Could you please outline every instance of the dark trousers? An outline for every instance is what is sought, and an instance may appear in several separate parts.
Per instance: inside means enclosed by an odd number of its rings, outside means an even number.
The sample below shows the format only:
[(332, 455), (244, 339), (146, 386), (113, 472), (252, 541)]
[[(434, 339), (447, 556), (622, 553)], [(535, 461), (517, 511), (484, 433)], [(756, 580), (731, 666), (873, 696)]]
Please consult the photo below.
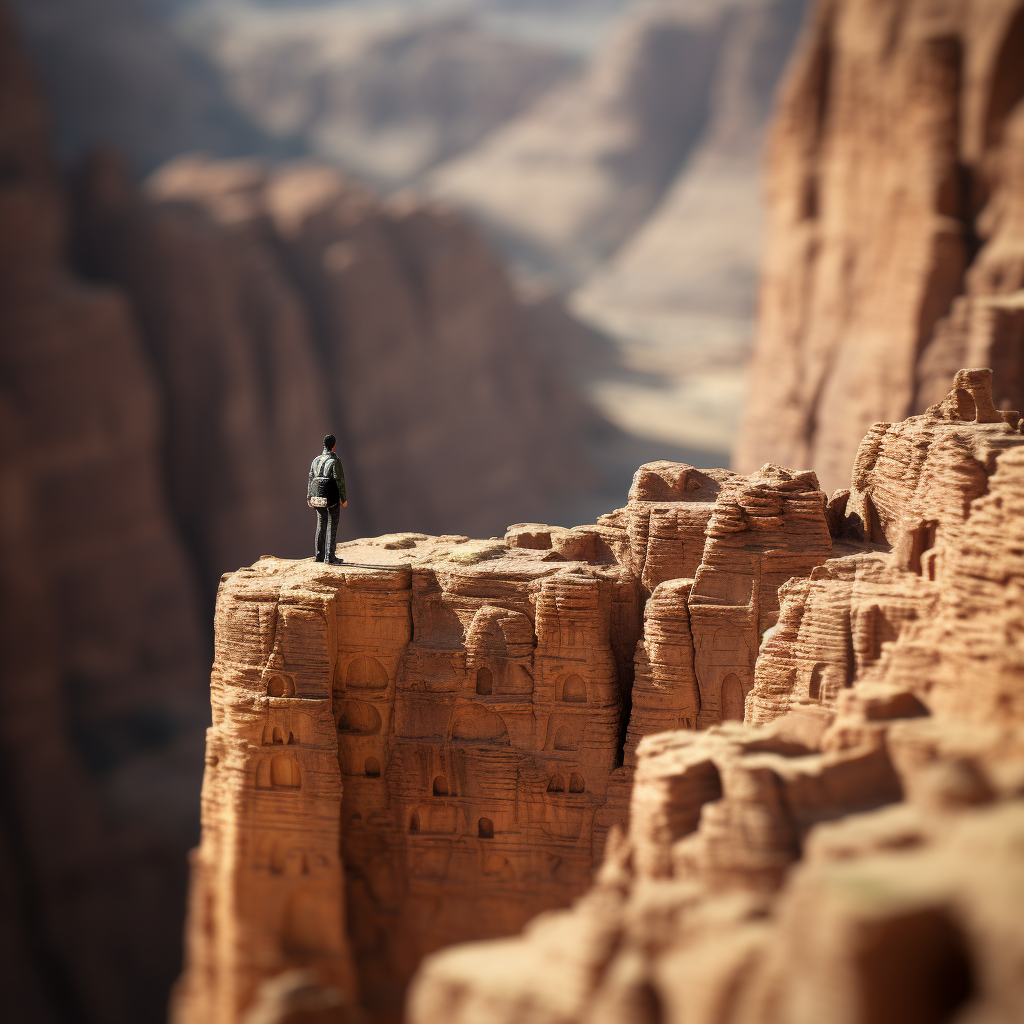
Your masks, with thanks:
[(315, 561), (333, 563), (335, 559), (335, 552), (336, 538), (339, 519), (340, 503), (326, 508), (317, 508), (317, 524), (315, 538)]

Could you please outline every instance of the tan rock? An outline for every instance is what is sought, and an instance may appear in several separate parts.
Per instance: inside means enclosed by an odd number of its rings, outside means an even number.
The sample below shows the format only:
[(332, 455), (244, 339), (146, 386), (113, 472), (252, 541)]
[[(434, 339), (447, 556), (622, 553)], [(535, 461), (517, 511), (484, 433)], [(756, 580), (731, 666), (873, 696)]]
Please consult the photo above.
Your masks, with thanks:
[[(1024, 1008), (1018, 970), (1024, 946), (1019, 847), (1024, 820), (1024, 736), (1019, 699), (1023, 674), (1015, 640), (1022, 601), (1014, 567), (1024, 544), (1017, 527), (1024, 457), (1019, 434), (994, 418), (987, 371), (957, 372), (950, 396), (922, 416), (872, 429), (859, 453), (849, 503), (869, 511), (876, 542), (848, 538), (864, 529), (863, 511), (833, 515), (841, 554), (782, 586), (779, 622), (763, 642), (744, 724), (728, 722), (705, 731), (665, 732), (639, 741), (627, 836), (606, 845), (606, 861), (589, 893), (572, 908), (538, 921), (498, 948), (462, 946), (428, 958), (412, 985), (408, 1013), (413, 1024), (472, 1021), (472, 1010), (484, 1007), (498, 1020), (620, 1024), (668, 1019), (736, 1024), (918, 1019), (1013, 1020)], [(650, 599), (638, 659), (631, 737), (677, 693), (685, 701), (692, 690), (682, 662), (670, 685), (658, 690), (650, 650), (661, 651), (669, 624), (677, 651), (688, 620), (679, 597), (689, 591), (689, 626), (697, 638), (691, 580), (662, 582)], [(724, 484), (708, 527), (707, 556), (751, 488), (736, 478)], [(587, 951), (583, 965), (570, 967), (550, 953), (550, 935), (567, 948)], [(767, 518), (780, 494), (763, 489), (754, 508)], [(921, 520), (931, 523), (926, 544), (911, 544)], [(602, 935), (600, 952), (589, 952), (583, 936)]]
[(474, 213), (500, 239), (504, 249), (525, 266), (569, 280), (579, 280), (630, 235), (652, 209), (704, 128), (715, 62), (726, 25), (722, 3), (690, 5), (663, 0), (631, 10), (582, 76), (557, 86), (524, 113), (499, 128), (476, 147), (440, 166), (429, 179), (434, 192)]
[[(750, 477), (660, 461), (638, 470), (626, 508), (571, 530), (524, 522), (508, 528), (504, 542), (406, 533), (341, 544), (341, 568), (268, 558), (223, 579), (219, 595), (202, 843), (194, 864), (187, 969), (178, 994), (176, 1020), (238, 1021), (269, 976), (300, 967), (379, 1013), (397, 1010), (404, 984), (426, 954), (454, 942), (511, 935), (540, 911), (564, 906), (585, 891), (606, 844), (619, 844), (639, 742), (645, 733), (742, 716), (744, 695), (753, 679), (757, 632), (776, 623), (778, 574), (808, 571), (832, 554), (823, 498), (812, 475), (769, 466)], [(348, 921), (347, 933), (297, 921), (289, 907), (307, 895), (331, 922)], [(793, 857), (783, 828), (784, 859), (762, 867), (770, 881)], [(641, 600), (655, 586), (641, 624)], [(707, 785), (718, 785), (718, 770), (711, 766)], [(725, 823), (727, 837), (745, 825)], [(694, 578), (675, 579), (679, 565)]]
[(903, 0), (880, 9), (862, 0), (818, 2), (784, 84), (772, 139), (769, 172), (769, 239), (762, 284), (761, 315), (751, 372), (754, 379), (773, 382), (752, 394), (735, 452), (735, 466), (744, 472), (768, 460), (814, 466), (827, 490), (842, 486), (860, 440), (874, 421), (898, 421), (940, 399), (958, 366), (992, 366), (1000, 382), (995, 404), (1005, 409), (1022, 409), (1017, 362), (1021, 330), (1013, 296), (1024, 286), (1021, 177), (1024, 160), (1024, 116), (1018, 58), (1024, 26), (1018, 5), (1008, 0), (939, 5)]

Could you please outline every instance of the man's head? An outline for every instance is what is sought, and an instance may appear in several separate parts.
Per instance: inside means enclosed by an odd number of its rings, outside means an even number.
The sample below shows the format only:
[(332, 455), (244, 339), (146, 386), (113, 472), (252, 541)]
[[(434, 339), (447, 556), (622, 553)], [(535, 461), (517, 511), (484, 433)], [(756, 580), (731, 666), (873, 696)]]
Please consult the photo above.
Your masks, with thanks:
[(323, 444), (325, 450), (333, 451), (336, 445), (336, 439), (333, 434), (329, 434), (324, 437)]

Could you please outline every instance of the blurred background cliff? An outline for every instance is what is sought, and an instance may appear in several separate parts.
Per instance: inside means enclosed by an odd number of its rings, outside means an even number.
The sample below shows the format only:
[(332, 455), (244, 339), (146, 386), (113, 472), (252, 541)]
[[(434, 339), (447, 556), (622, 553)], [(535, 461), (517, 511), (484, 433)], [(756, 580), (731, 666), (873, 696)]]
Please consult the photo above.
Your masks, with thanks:
[[(516, 520), (575, 525), (622, 504), (635, 466), (660, 457), (723, 466), (748, 470), (769, 459), (818, 470), (828, 490), (843, 485), (865, 426), (925, 408), (960, 364), (995, 365), (1001, 405), (1020, 409), (1024, 390), (1024, 186), (1024, 16), (1019, 0), (958, 3), (772, 0), (1, 0), (0, 12), (0, 631), (6, 656), (0, 722), (0, 974), (10, 1014), (42, 1022), (160, 1021), (179, 963), (187, 848), (196, 841), (214, 596), (220, 575), (267, 553), (305, 557), (313, 537), (301, 489), (324, 432), (336, 432), (351, 491), (341, 537), (405, 530), (495, 536)], [(745, 392), (765, 222), (771, 222), (750, 390)], [(762, 210), (762, 155), (780, 81), (767, 178), (769, 216)]]

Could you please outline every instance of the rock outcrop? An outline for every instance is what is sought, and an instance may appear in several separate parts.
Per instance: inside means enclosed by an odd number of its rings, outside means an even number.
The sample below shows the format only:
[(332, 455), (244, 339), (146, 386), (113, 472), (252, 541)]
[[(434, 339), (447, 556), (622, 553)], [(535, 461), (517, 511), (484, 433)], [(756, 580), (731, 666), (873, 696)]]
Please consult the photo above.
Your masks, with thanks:
[(1024, 399), (1021, 371), (1024, 226), (1021, 183), (1024, 164), (1024, 75), (1020, 55), (1024, 42), (1024, 14), (1016, 0), (988, 0), (962, 5), (898, 0), (880, 6), (858, 0), (824, 0), (817, 4), (782, 91), (769, 160), (770, 233), (762, 284), (761, 313), (751, 375), (773, 385), (752, 391), (735, 453), (736, 468), (747, 471), (768, 459), (814, 467), (829, 490), (843, 485), (856, 448), (873, 421), (897, 421), (940, 400), (959, 365), (991, 366), (996, 372), (995, 404), (1021, 410)]
[[(1013, 416), (993, 409), (990, 370), (964, 370), (944, 401), (902, 423), (876, 425), (859, 449), (851, 490), (832, 497), (827, 512), (838, 554), (782, 587), (779, 621), (764, 637), (744, 722), (651, 735), (639, 741), (627, 831), (610, 833), (595, 885), (571, 910), (536, 918), (519, 937), (442, 951), (426, 961), (411, 990), (408, 1019), (415, 1024), (471, 1021), (620, 1024), (678, 1019), (719, 1024), (809, 1024), (813, 1021), (1014, 1020), (1024, 1012), (1021, 844), (1024, 839), (1024, 671), (1019, 653), (1024, 443)], [(681, 616), (670, 611), (689, 581), (660, 584), (648, 605), (643, 648), (685, 647)], [(658, 658), (674, 669), (669, 686), (692, 700), (686, 660)]]
[(220, 587), (203, 812), (203, 839), (194, 863), (186, 968), (176, 1002), (176, 1020), (196, 1024), (237, 1021), (275, 973), (312, 970), (321, 985), (382, 1014), (399, 1010), (405, 982), (425, 955), (446, 944), (512, 934), (541, 910), (563, 907), (586, 890), (611, 828), (623, 823), (641, 735), (682, 724), (691, 729), (742, 717), (761, 635), (778, 620), (778, 586), (794, 574), (805, 575), (833, 554), (824, 498), (812, 475), (769, 466), (750, 477), (659, 461), (639, 469), (626, 507), (573, 530), (527, 522), (509, 527), (504, 542), (406, 533), (339, 544), (340, 568), (268, 557), (225, 578)]

